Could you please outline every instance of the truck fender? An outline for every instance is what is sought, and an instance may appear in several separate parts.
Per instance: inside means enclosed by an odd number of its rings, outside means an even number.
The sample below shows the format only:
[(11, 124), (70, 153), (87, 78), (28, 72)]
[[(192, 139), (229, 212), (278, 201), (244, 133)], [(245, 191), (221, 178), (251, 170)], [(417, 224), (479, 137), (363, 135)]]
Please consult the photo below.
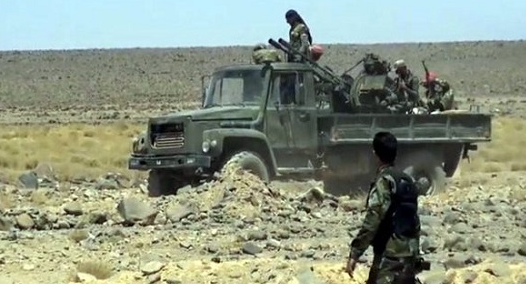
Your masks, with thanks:
[[(249, 151), (251, 150), (257, 152), (265, 159), (271, 172), (276, 173), (277, 171), (277, 166), (275, 157), (269, 142), (265, 134), (259, 131), (252, 129), (242, 129), (223, 128), (219, 129), (203, 130), (203, 144), (208, 143), (210, 149), (209, 154), (215, 157), (231, 154), (227, 151), (238, 151), (245, 150)], [(241, 143), (231, 143), (233, 142), (243, 142)]]

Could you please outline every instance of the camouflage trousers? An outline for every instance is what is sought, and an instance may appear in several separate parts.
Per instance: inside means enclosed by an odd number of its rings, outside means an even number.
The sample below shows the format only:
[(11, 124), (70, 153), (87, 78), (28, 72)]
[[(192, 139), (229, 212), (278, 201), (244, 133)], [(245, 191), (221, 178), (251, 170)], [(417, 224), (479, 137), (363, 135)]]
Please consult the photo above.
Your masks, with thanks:
[(381, 258), (375, 256), (375, 259), (373, 259), (373, 264), (370, 271), (369, 278), (366, 284), (414, 284), (418, 283), (416, 277), (416, 272), (414, 268), (414, 264), (410, 260), (400, 259)]

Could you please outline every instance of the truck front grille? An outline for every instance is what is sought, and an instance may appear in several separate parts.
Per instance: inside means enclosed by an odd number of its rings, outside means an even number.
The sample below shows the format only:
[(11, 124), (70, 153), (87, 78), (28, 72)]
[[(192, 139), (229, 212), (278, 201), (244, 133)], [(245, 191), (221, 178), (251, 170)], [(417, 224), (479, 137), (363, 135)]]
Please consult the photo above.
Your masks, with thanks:
[(184, 139), (185, 141), (184, 132), (184, 125), (181, 123), (169, 123), (167, 124), (161, 124), (151, 125), (150, 130), (151, 133), (150, 138), (151, 144), (153, 148), (161, 149), (172, 148), (180, 148), (184, 147)]

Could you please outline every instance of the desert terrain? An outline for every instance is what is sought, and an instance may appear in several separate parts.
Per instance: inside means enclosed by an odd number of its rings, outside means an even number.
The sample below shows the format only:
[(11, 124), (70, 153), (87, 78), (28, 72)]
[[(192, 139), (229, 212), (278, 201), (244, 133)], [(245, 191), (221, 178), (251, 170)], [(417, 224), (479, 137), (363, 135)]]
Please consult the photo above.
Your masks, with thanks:
[[(225, 173), (217, 180), (195, 188), (185, 187), (177, 196), (146, 198), (144, 174), (126, 170), (132, 138), (143, 130), (148, 116), (199, 107), (201, 77), (220, 65), (250, 62), (250, 47), (195, 48), (0, 52), (0, 256), (0, 283), (299, 283), (364, 283), (372, 254), (368, 251), (353, 280), (342, 271), (348, 252), (347, 244), (360, 227), (364, 198), (335, 197), (323, 194), (319, 182), (276, 182), (266, 185), (255, 177), (234, 171)], [(341, 72), (359, 60), (365, 52), (375, 52), (392, 61), (403, 58), (420, 78), (424, 72), (419, 60), (425, 59), (429, 68), (451, 83), (462, 109), (473, 103), (494, 114), (493, 141), (480, 146), (470, 161), (464, 161), (459, 174), (450, 180), (448, 192), (420, 199), (423, 228), (422, 249), (433, 268), (419, 276), (427, 283), (526, 283), (526, 152), (522, 150), (526, 142), (526, 43), (522, 42), (485, 42), (361, 45), (327, 45), (321, 63)]]

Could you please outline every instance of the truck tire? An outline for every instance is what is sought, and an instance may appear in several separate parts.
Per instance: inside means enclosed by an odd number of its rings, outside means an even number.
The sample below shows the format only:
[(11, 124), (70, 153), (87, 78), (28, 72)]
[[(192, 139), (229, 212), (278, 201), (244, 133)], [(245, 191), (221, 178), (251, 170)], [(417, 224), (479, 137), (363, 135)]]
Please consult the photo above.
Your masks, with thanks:
[(170, 171), (162, 170), (150, 170), (148, 178), (148, 183), (147, 187), (148, 191), (148, 197), (158, 197), (164, 195), (176, 194), (179, 184), (176, 179)]
[(270, 179), (269, 171), (267, 166), (263, 159), (257, 154), (253, 152), (247, 151), (242, 151), (234, 154), (224, 163), (223, 169), (234, 166), (238, 166), (242, 169), (247, 171), (259, 177), (263, 181), (269, 183)]
[(413, 177), (420, 185), (420, 195), (431, 195), (443, 192), (446, 188), (446, 175), (440, 160), (430, 153), (421, 152), (410, 156), (408, 160), (404, 164), (403, 171)]

